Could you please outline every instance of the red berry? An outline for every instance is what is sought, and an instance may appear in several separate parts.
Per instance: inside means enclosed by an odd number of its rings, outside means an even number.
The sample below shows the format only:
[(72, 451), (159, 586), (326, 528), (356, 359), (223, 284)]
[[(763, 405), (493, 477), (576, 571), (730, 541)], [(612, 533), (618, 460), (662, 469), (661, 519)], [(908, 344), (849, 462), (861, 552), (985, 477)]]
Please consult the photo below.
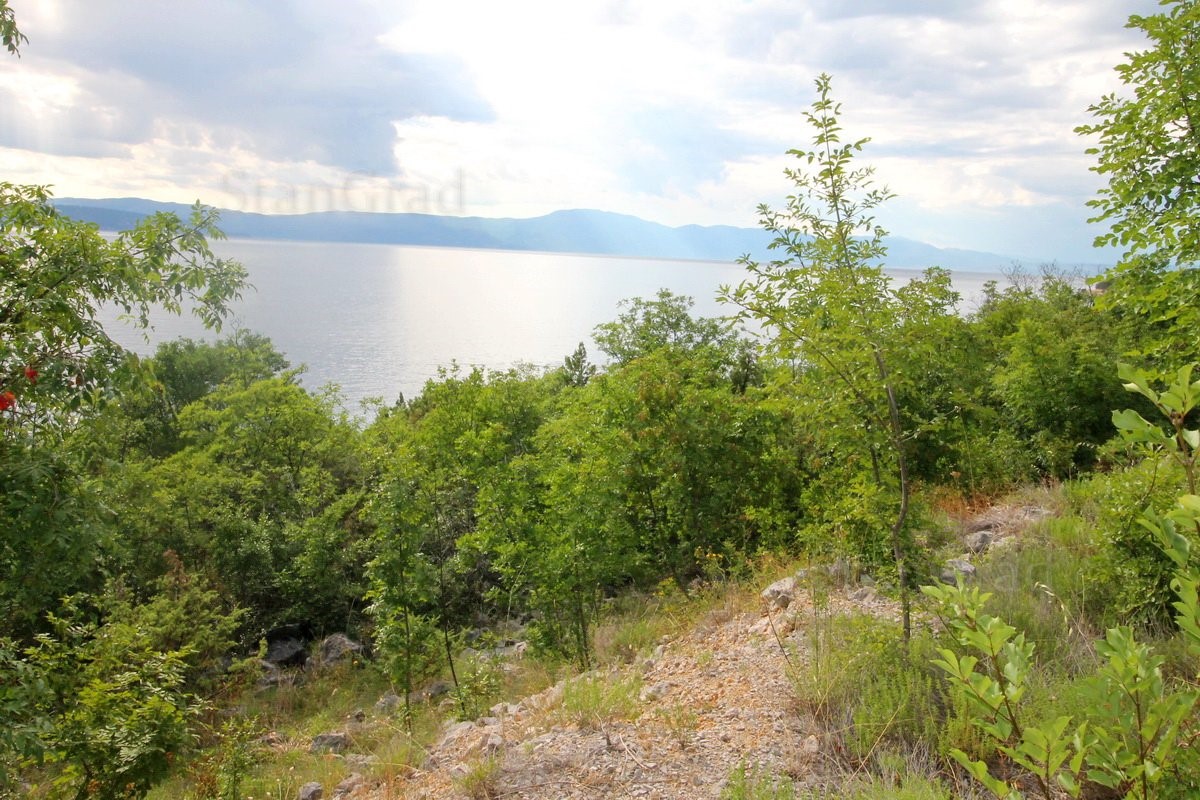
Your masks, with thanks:
[(24, 372), (26, 377), (29, 382), (34, 383), (37, 381), (39, 374), (38, 370), (32, 366), (26, 366)]
[(0, 412), (4, 411), (15, 405), (16, 398), (13, 392), (9, 391), (6, 391), (0, 394)]

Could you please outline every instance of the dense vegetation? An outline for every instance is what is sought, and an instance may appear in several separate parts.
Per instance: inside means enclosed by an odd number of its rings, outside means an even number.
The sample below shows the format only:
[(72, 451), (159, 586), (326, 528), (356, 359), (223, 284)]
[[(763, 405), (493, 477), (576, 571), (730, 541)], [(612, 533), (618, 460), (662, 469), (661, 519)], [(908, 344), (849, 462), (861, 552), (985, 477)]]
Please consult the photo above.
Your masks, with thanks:
[[(1195, 177), (1199, 154), (1187, 105), (1199, 87), (1196, 3), (1170, 1), (1164, 14), (1136, 22), (1155, 44), (1121, 73), (1137, 92), (1129, 102), (1108, 98), (1096, 107), (1100, 170), (1114, 179), (1096, 206), (1129, 251), (1098, 296), (1073, 277), (1049, 271), (989, 287), (977, 308), (963, 308), (943, 270), (899, 286), (873, 265), (885, 249), (871, 213), (889, 197), (854, 160), (866, 141), (843, 142), (828, 78), (818, 79), (811, 150), (797, 150), (788, 208), (761, 212), (780, 259), (747, 265), (747, 281), (724, 291), (732, 319), (697, 319), (683, 296), (631, 300), (595, 334), (605, 365), (592, 364), (583, 346), (550, 372), (446, 370), (414, 399), (380, 407), (368, 422), (345, 414), (334, 391), (308, 392), (268, 339), (242, 330), (215, 342), (171, 341), (143, 361), (115, 346), (94, 319), (99, 303), (118, 304), (144, 325), (150, 306), (191, 307), (214, 327), (243, 286), (245, 271), (208, 250), (215, 220), (200, 206), (189, 221), (162, 214), (113, 241), (56, 213), (43, 189), (0, 184), (0, 787), (41, 796), (140, 797), (196, 750), (216, 697), (237, 691), (265, 636), (284, 625), (300, 626), (312, 637), (340, 630), (373, 642), (379, 667), (401, 696), (449, 668), (468, 634), (518, 624), (543, 656), (591, 664), (596, 623), (621, 595), (681, 592), (739, 575), (761, 554), (844, 559), (905, 601), (904, 640), (890, 639), (856, 688), (923, 678), (902, 700), (958, 736), (888, 728), (856, 753), (865, 763), (887, 737), (927, 747), (1003, 796), (1027, 774), (1038, 792), (1100, 784), (1132, 797), (1186, 796), (1200, 776), (1188, 745), (1197, 732), (1194, 659), (1164, 684), (1164, 660), (1135, 642), (1134, 632), (1181, 630), (1195, 640), (1196, 449), (1197, 384), (1186, 366), (1198, 360)], [(1100, 661), (1068, 668), (1023, 640), (964, 588), (932, 592), (952, 633), (935, 644), (910, 630), (908, 608), (916, 589), (933, 581), (945, 532), (937, 517), (948, 496), (972, 504), (1030, 482), (1067, 481), (1088, 570), (1066, 579), (1061, 565), (1046, 568), (1074, 626), (1043, 638), (1089, 633)], [(1073, 675), (1099, 663), (1100, 683), (1079, 705), (1120, 706), (1114, 685), (1147, 702), (1157, 728), (1070, 728), (1067, 716), (1031, 721), (1015, 710), (1034, 674)], [(1172, 151), (1143, 160), (1153, 121), (1167, 120)], [(10, 51), (24, 43), (0, 1), (0, 30)], [(858, 648), (880, 645), (852, 629), (835, 634)], [(765, 334), (751, 338), (738, 323), (748, 319)]]

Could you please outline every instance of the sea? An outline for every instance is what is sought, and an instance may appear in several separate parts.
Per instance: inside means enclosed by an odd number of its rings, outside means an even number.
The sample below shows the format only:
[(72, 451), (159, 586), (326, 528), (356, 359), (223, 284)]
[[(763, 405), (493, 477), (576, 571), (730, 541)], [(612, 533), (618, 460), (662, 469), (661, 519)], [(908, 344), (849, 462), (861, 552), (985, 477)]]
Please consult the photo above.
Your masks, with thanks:
[[(349, 412), (369, 414), (372, 400), (388, 404), (418, 395), (427, 381), (439, 378), (440, 370), (477, 367), (499, 371), (526, 364), (542, 368), (557, 366), (583, 342), (594, 362), (604, 362), (591, 339), (596, 325), (616, 319), (625, 299), (654, 297), (661, 288), (694, 298), (693, 313), (703, 316), (731, 315), (735, 310), (716, 301), (721, 285), (736, 285), (747, 276), (743, 267), (733, 262), (650, 259), (571, 254), (389, 245), (246, 240), (213, 242), (216, 254), (241, 261), (248, 270), (250, 284), (219, 335), (208, 330), (192, 315), (155, 314), (148, 337), (107, 309), (102, 318), (111, 336), (136, 353), (151, 354), (159, 342), (182, 336), (210, 340), (240, 328), (267, 335), (294, 366), (304, 366), (300, 382), (311, 391), (335, 385)], [(960, 310), (970, 312), (988, 280), (1005, 281), (1000, 273), (954, 272), (951, 278), (963, 298)], [(887, 272), (901, 282), (919, 274), (919, 270), (895, 269)]]

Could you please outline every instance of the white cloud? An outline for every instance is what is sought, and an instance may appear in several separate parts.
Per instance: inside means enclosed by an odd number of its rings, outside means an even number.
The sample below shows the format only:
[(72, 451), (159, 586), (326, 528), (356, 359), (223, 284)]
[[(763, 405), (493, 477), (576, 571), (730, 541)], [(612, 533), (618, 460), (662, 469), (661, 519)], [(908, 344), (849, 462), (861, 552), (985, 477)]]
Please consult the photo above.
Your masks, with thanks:
[(0, 62), (0, 89), (19, 109), (20, 128), (1, 137), (10, 179), (56, 183), (64, 194), (127, 194), (260, 205), (259, 210), (286, 210), (304, 195), (363, 208), (368, 198), (407, 207), (457, 190), (460, 174), (465, 213), (524, 217), (566, 207), (595, 207), (670, 223), (752, 223), (758, 201), (777, 201), (786, 191), (783, 150), (808, 144), (802, 114), (812, 99), (812, 76), (832, 71), (848, 136), (874, 138), (865, 155), (904, 203), (890, 218), (927, 232), (941, 220), (954, 229), (939, 238), (965, 247), (1000, 240), (1032, 248), (1047, 240), (1030, 221), (1050, 207), (1067, 228), (1054, 246), (1085, 253), (1093, 233), (1070, 221), (1097, 185), (1073, 128), (1087, 120), (1086, 106), (1117, 85), (1111, 69), (1138, 40), (1122, 26), (1129, 13), (1155, 11), (1154, 0), (980, 0), (698, 2), (609, 0), (519, 0), (501, 4), (459, 0), (355, 0), (334, 11), (316, 0), (289, 0), (266, 10), (248, 0), (180, 0), (167, 12), (152, 0), (130, 0), (116, 12), (82, 0), (42, 0), (21, 19), (32, 39), (21, 61)]

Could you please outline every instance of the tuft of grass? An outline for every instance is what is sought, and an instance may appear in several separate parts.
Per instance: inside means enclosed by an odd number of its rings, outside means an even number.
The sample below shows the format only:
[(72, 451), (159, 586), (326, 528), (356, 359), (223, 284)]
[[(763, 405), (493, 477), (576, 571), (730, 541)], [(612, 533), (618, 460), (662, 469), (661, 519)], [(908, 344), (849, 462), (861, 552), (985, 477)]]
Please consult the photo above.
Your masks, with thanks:
[(457, 790), (471, 800), (494, 800), (500, 796), (499, 779), (501, 772), (501, 764), (499, 759), (495, 757), (486, 757), (475, 761), (466, 766), (466, 771), (455, 778), (453, 782)]
[(559, 712), (563, 720), (584, 729), (599, 728), (609, 722), (630, 720), (637, 717), (640, 709), (639, 695), (642, 684), (640, 676), (634, 675), (623, 676), (613, 673), (605, 675), (591, 673), (579, 677), (564, 684), (561, 704)]
[(686, 750), (691, 744), (699, 723), (699, 716), (692, 708), (678, 703), (674, 703), (655, 711), (655, 715), (666, 727), (672, 739), (681, 749)]
[(740, 763), (731, 773), (720, 795), (720, 800), (793, 800), (796, 796), (793, 784), (786, 776), (774, 775), (768, 771), (757, 766), (749, 767), (744, 763)]

